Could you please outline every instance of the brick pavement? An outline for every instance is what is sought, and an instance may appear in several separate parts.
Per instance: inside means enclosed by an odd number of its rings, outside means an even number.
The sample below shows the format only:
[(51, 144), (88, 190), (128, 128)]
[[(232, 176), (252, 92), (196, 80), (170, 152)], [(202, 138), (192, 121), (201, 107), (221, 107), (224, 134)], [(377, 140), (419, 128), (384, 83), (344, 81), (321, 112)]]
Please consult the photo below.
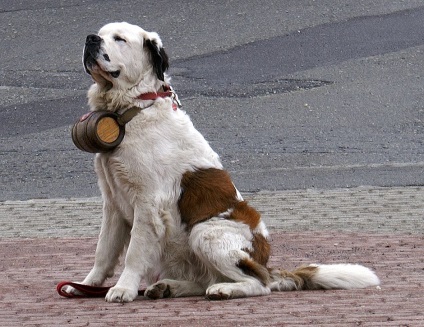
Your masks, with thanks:
[(424, 187), (402, 187), (398, 188), (366, 188), (314, 191), (263, 192), (245, 195), (261, 212), (271, 229), (273, 250), (270, 265), (291, 269), (303, 263), (322, 262), (347, 262), (362, 263), (374, 269), (382, 280), (381, 288), (347, 291), (318, 291), (275, 293), (269, 296), (218, 302), (211, 302), (201, 298), (170, 299), (151, 301), (140, 298), (129, 304), (109, 304), (100, 299), (63, 299), (56, 294), (55, 285), (61, 280), (81, 280), (91, 268), (101, 214), (101, 199), (60, 199), (0, 202), (0, 250), (2, 259), (0, 263), (0, 325), (6, 326), (236, 326), (424, 326), (424, 299), (421, 288), (424, 282)]

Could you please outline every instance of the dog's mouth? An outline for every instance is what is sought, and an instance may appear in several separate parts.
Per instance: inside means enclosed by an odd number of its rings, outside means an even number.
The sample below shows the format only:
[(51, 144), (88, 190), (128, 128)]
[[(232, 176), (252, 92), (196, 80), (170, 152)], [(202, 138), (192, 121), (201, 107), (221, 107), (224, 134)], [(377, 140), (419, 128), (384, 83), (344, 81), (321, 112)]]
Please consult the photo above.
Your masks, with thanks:
[(109, 72), (110, 75), (114, 78), (118, 78), (120, 75), (120, 70), (116, 70), (116, 71)]
[(85, 68), (85, 70), (88, 74), (92, 76), (92, 72), (97, 73), (105, 77), (105, 75), (108, 75), (115, 79), (119, 77), (121, 73), (121, 71), (120, 70), (112, 71), (108, 71), (104, 70), (96, 63), (94, 63), (89, 64), (84, 64)]
[(96, 58), (90, 55), (85, 55), (84, 58), (84, 68), (86, 72), (90, 75), (92, 75), (92, 73), (98, 73), (102, 75), (110, 75), (111, 77), (116, 79), (120, 76), (121, 72), (122, 71), (118, 70), (109, 71), (103, 68), (98, 62)]

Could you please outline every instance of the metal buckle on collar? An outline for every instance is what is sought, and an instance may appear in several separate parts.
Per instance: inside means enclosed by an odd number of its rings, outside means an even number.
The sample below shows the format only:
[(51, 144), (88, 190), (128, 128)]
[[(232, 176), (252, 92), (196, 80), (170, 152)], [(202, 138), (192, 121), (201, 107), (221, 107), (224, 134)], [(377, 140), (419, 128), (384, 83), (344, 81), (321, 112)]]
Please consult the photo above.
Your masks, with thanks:
[(168, 85), (169, 91), (170, 91), (172, 95), (171, 94), (171, 98), (173, 102), (173, 104), (174, 102), (179, 109), (180, 107), (181, 109), (182, 105), (179, 99), (177, 94), (174, 90), (172, 86)]

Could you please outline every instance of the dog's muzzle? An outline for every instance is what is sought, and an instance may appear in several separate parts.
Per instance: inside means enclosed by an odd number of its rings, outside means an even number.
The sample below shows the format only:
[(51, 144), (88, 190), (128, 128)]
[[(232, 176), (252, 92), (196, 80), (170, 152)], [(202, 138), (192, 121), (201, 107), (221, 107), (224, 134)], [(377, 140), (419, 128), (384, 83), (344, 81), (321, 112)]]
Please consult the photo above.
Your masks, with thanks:
[[(102, 38), (95, 34), (91, 34), (87, 36), (83, 54), (83, 61), (84, 67), (86, 72), (91, 75), (91, 70), (92, 72), (94, 66), (98, 65), (97, 61), (99, 58), (100, 51), (102, 42)], [(106, 71), (112, 77), (117, 79), (120, 75), (120, 69), (115, 71)], [(110, 62), (110, 58), (109, 58), (108, 54), (104, 53), (101, 59), (106, 60), (104, 61)]]
[(89, 75), (90, 73), (90, 69), (98, 63), (96, 62), (100, 49), (102, 40), (99, 36), (94, 34), (91, 34), (87, 36), (83, 55), (83, 62), (85, 70)]

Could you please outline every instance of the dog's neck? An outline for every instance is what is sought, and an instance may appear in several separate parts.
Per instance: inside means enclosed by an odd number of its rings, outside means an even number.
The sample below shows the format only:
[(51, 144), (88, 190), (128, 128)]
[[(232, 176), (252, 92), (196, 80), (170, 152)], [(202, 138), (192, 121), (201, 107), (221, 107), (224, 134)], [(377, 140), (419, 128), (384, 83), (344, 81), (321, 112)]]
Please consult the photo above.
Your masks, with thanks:
[(155, 92), (151, 92), (143, 93), (137, 96), (136, 99), (144, 101), (153, 100), (153, 101), (159, 98), (164, 98), (169, 97), (171, 98), (173, 103), (172, 106), (174, 110), (177, 110), (180, 106), (181, 108), (181, 104), (176, 93), (175, 93), (173, 89), (170, 85), (165, 84), (164, 83), (159, 90)]
[(172, 100), (172, 107), (174, 111), (181, 107), (181, 104), (176, 93), (174, 91), (172, 87), (168, 85), (163, 85), (160, 90), (156, 92), (152, 92), (144, 93), (140, 94), (136, 99), (144, 101), (148, 101), (151, 103), (146, 106), (139, 106), (128, 108), (119, 112), (118, 121), (120, 125), (125, 125), (130, 121), (143, 110), (153, 106), (155, 100), (159, 98), (165, 98), (170, 97)]
[(128, 108), (136, 106), (141, 108), (145, 108), (151, 106), (155, 100), (161, 97), (170, 97), (172, 100), (174, 109), (181, 106), (177, 96), (171, 87), (169, 86), (170, 78), (165, 73), (165, 80), (163, 81), (158, 80), (155, 76), (144, 76), (141, 82), (137, 83), (136, 86), (129, 88), (131, 89), (104, 88), (104, 85), (100, 85), (96, 83), (91, 86), (88, 92), (89, 105), (92, 111), (103, 110), (107, 110), (116, 112)]
[(142, 93), (136, 97), (135, 98), (139, 100), (156, 100), (157, 98), (164, 97), (168, 97), (172, 95), (172, 93), (171, 89), (168, 85), (164, 85), (160, 87), (160, 89), (155, 92), (152, 92)]

